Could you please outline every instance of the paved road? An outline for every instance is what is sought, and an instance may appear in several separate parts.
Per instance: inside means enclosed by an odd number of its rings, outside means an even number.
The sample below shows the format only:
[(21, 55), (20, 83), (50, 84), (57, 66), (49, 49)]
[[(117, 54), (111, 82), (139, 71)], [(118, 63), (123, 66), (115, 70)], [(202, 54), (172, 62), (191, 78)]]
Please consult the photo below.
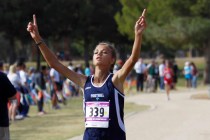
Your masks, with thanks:
[[(141, 105), (143, 104), (151, 106), (150, 110), (138, 113), (134, 113), (132, 116), (126, 117), (125, 121), (127, 137), (128, 140), (210, 140), (210, 100), (195, 100), (190, 98), (192, 94), (204, 93), (208, 91), (194, 90), (182, 90), (178, 91), (172, 92), (170, 101), (167, 101), (166, 96), (164, 93), (153, 94), (149, 93), (145, 94), (139, 94), (134, 96), (130, 96), (126, 97), (126, 101), (135, 103)], [(82, 140), (81, 136), (73, 138), (69, 140)]]

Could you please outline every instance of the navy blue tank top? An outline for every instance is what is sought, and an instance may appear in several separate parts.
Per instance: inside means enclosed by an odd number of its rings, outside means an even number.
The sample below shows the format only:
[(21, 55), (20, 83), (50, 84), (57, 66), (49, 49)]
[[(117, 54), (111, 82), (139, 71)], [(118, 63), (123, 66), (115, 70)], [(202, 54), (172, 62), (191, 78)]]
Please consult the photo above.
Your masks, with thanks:
[(115, 87), (112, 81), (112, 78), (113, 74), (109, 74), (109, 75), (105, 81), (101, 86), (95, 86), (93, 83), (94, 76), (89, 76), (87, 79), (84, 89), (84, 110), (85, 112), (86, 108), (85, 102), (101, 102), (106, 101), (104, 102), (109, 102), (109, 124), (108, 128), (86, 128), (83, 138), (83, 140), (126, 140), (125, 132), (124, 119), (124, 95), (117, 89)]

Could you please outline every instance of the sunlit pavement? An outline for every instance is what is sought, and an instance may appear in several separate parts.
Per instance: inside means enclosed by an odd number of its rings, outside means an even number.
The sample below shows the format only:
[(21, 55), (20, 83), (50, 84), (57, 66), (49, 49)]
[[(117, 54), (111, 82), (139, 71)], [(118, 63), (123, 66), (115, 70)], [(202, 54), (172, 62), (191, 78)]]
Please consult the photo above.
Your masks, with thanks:
[[(133, 102), (140, 105), (149, 105), (150, 109), (149, 110), (137, 113), (138, 112), (134, 112), (130, 115), (125, 117), (126, 134), (128, 140), (210, 140), (210, 100), (199, 100), (191, 99), (192, 94), (207, 93), (207, 90), (178, 90), (176, 91), (172, 91), (171, 95), (171, 99), (172, 100), (168, 101), (165, 93), (142, 93), (135, 95), (129, 95), (125, 98), (127, 102)], [(77, 137), (70, 139), (72, 140), (82, 140), (82, 135)]]

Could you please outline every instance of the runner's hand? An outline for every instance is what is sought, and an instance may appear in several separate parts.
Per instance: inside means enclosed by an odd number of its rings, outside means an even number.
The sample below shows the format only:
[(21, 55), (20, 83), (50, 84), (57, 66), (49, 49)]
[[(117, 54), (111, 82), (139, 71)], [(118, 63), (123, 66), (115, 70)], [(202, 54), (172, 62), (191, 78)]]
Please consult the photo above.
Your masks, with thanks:
[(146, 10), (145, 8), (142, 14), (139, 18), (135, 25), (135, 34), (137, 35), (141, 35), (144, 30), (146, 27), (146, 22), (145, 18)]
[(27, 30), (30, 34), (31, 36), (35, 41), (35, 42), (39, 42), (41, 39), (40, 35), (39, 34), (38, 27), (35, 14), (33, 16), (33, 23), (31, 22), (28, 23)]

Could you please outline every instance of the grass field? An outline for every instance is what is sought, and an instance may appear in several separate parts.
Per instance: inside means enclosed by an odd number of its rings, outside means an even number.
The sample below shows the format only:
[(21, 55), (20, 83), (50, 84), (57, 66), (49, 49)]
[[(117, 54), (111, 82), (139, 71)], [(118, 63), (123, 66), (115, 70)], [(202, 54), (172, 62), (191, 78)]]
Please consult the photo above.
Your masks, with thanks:
[[(29, 115), (30, 117), (23, 120), (19, 121), (12, 122), (10, 126), (11, 136), (11, 140), (67, 140), (67, 139), (83, 133), (84, 129), (84, 120), (82, 108), (82, 98), (80, 97), (78, 98), (73, 98), (69, 100), (67, 105), (66, 106), (62, 106), (62, 109), (58, 110), (53, 110), (51, 109), (49, 104), (45, 104), (45, 109), (47, 112), (47, 114), (42, 116), (38, 116), (37, 113), (37, 107), (33, 105), (30, 109), (30, 113)], [(181, 58), (183, 59), (178, 59), (176, 60), (178, 65), (180, 69), (182, 69), (186, 61), (193, 61), (201, 71), (203, 70), (205, 66), (203, 58), (193, 58), (195, 59)], [(139, 112), (147, 109), (149, 107), (145, 106), (140, 106), (135, 104), (129, 103), (125, 103), (125, 115), (130, 113), (133, 112)], [(185, 85), (185, 81), (182, 75), (180, 75), (179, 78), (177, 86), (180, 87), (184, 87)], [(201, 87), (202, 85), (202, 76), (200, 76), (198, 80), (198, 86)], [(35, 66), (35, 63), (31, 62), (32, 63), (27, 63), (27, 66)], [(135, 82), (134, 80), (133, 85), (131, 90), (135, 92)], [(151, 60), (146, 60), (144, 61), (148, 62)], [(128, 94), (131, 92), (126, 92), (124, 93)], [(44, 61), (42, 64), (46, 64)]]
[[(20, 121), (11, 122), (13, 123), (10, 125), (11, 139), (12, 140), (65, 140), (72, 137), (83, 134), (84, 128), (84, 120), (82, 106), (82, 98), (80, 97), (76, 97), (69, 100), (67, 105), (65, 106), (62, 105), (62, 109), (58, 110), (52, 110), (49, 105), (45, 105), (45, 109), (47, 112), (47, 114), (42, 116), (38, 116), (37, 114), (37, 110), (36, 106), (32, 106), (30, 109), (30, 113), (29, 115), (30, 117)], [(132, 112), (137, 112), (145, 110), (149, 107), (147, 106), (141, 106), (131, 103), (125, 103), (125, 115)]]
[[(42, 116), (37, 115), (37, 107), (35, 106), (31, 106), (29, 115), (30, 117), (23, 120), (19, 121), (12, 122), (10, 126), (11, 136), (11, 140), (66, 140), (72, 137), (83, 134), (84, 130), (84, 120), (82, 106), (82, 98), (80, 97), (74, 97), (67, 102), (69, 103), (65, 106), (61, 105), (62, 109), (58, 110), (52, 110), (50, 106), (50, 104), (45, 104), (45, 109), (47, 112), (47, 114)], [(148, 106), (140, 106), (133, 103), (125, 103), (125, 116), (130, 113), (143, 111), (148, 109)], [(124, 93), (128, 95), (126, 96), (131, 96), (128, 94), (136, 94), (135, 91), (135, 86), (132, 86), (130, 92), (126, 92)], [(198, 95), (191, 97), (194, 99), (207, 99), (206, 94), (204, 95), (199, 95), (199, 97), (197, 97)], [(178, 89), (180, 88), (184, 88), (184, 79), (182, 78), (183, 79), (179, 79), (179, 84)], [(200, 84), (198, 88), (202, 88), (204, 87)]]

